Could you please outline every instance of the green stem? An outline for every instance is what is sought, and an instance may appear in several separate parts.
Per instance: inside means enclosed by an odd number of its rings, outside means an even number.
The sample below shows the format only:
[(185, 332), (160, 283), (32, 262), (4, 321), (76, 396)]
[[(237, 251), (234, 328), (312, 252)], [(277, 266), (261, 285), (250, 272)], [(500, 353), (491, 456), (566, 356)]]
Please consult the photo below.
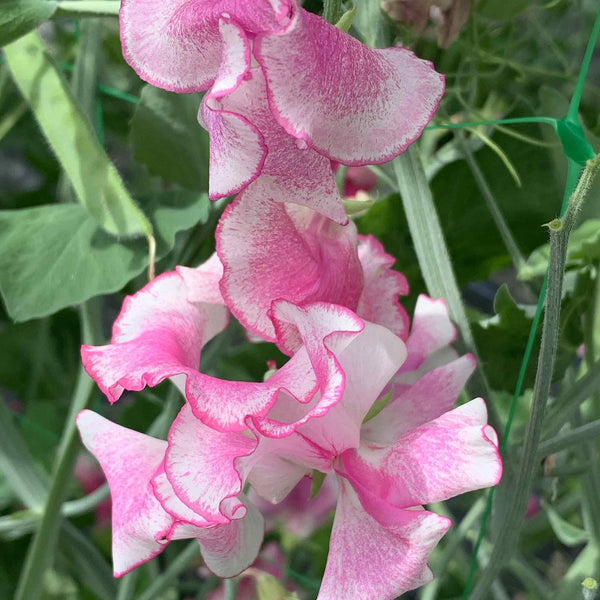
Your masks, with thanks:
[[(417, 146), (413, 144), (407, 151), (393, 161), (397, 182), (418, 261), (429, 293), (433, 298), (444, 298), (448, 304), (450, 316), (459, 328), (465, 348), (478, 357), (475, 341), (468, 321), (431, 191), (427, 181)], [(477, 369), (473, 377), (472, 385), (476, 395), (485, 397), (489, 400), (493, 397), (481, 366), (482, 362), (477, 359)], [(498, 422), (494, 414), (490, 411), (490, 420), (493, 424)], [(488, 406), (493, 410), (493, 403)]]
[(118, 595), (116, 600), (130, 600), (134, 597), (136, 584), (138, 575), (138, 570), (136, 569), (123, 577), (119, 586), (118, 591)]
[(194, 540), (188, 544), (185, 548), (161, 575), (154, 579), (152, 583), (146, 590), (137, 600), (151, 600), (168, 588), (171, 584), (190, 564), (198, 556), (198, 543)]
[(426, 130), (447, 129), (457, 129), (470, 128), (482, 126), (493, 126), (505, 124), (545, 123), (551, 125), (556, 131), (557, 124), (557, 120), (552, 118), (532, 116), (533, 117), (527, 117), (509, 118), (497, 120), (489, 120), (470, 122), (459, 123), (437, 124), (429, 125), (425, 128)]
[[(550, 257), (545, 318), (543, 324), (542, 339), (531, 410), (525, 437), (525, 442), (514, 487), (515, 492), (504, 517), (503, 526), (496, 538), (488, 566), (484, 571), (470, 598), (474, 600), (483, 600), (488, 597), (490, 587), (501, 570), (508, 563), (514, 552), (525, 516), (532, 480), (537, 464), (537, 454), (546, 404), (549, 396), (559, 331), (562, 288), (568, 240), (579, 210), (588, 192), (600, 161), (600, 157), (590, 160), (568, 204), (564, 219), (556, 219), (549, 224), (550, 236)], [(465, 597), (468, 597), (468, 587), (465, 591)]]
[(324, 0), (324, 4), (323, 17), (325, 19), (330, 23), (334, 25), (338, 22), (341, 16), (341, 0)]
[(58, 17), (71, 17), (78, 18), (87, 17), (118, 16), (120, 7), (120, 1), (108, 0), (63, 0), (58, 3), (57, 9), (53, 16)]
[(544, 426), (544, 435), (548, 437), (556, 435), (560, 429), (572, 416), (574, 412), (583, 402), (589, 398), (600, 389), (600, 360), (588, 367), (588, 372), (560, 395), (553, 404), (547, 415)]
[(566, 433), (541, 442), (537, 450), (537, 458), (540, 460), (547, 456), (558, 452), (575, 445), (580, 444), (585, 441), (594, 439), (600, 435), (600, 419), (599, 419), (578, 427), (577, 427)]
[[(40, 525), (31, 543), (18, 584), (15, 600), (37, 600), (41, 595), (44, 576), (47, 569), (51, 565), (61, 519), (61, 509), (68, 491), (68, 484), (76, 461), (80, 446), (76, 431), (75, 417), (79, 411), (86, 407), (90, 400), (94, 385), (92, 380), (82, 367), (80, 371), (58, 453), (58, 457)], [(82, 334), (83, 344), (92, 344), (98, 341), (91, 338), (92, 325), (89, 312), (89, 305), (84, 304), (81, 308)]]
[(514, 266), (518, 273), (522, 269), (526, 262), (522, 255), (516, 242), (496, 202), (483, 173), (479, 167), (475, 158), (464, 138), (463, 132), (459, 132), (456, 136), (460, 147), (473, 174), (477, 184), (500, 234), (509, 253)]
[(223, 580), (224, 590), (224, 600), (236, 600), (238, 582), (237, 578), (232, 578)]

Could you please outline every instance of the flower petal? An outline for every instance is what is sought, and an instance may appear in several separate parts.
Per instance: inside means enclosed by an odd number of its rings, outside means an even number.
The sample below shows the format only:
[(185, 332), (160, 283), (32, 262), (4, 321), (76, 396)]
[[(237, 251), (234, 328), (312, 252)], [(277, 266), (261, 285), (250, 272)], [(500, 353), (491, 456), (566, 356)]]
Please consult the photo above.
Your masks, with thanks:
[(383, 325), (404, 340), (408, 337), (409, 323), (409, 316), (398, 300), (399, 295), (407, 295), (409, 291), (408, 283), (405, 276), (401, 273), (392, 269), (396, 259), (385, 252), (381, 243), (373, 235), (359, 237), (358, 255), (362, 266), (364, 275), (364, 287), (358, 304), (357, 313), (366, 320)]
[[(202, 109), (202, 118), (211, 136), (210, 195), (212, 199), (229, 195), (242, 189), (260, 173), (260, 190), (255, 193), (278, 202), (290, 202), (309, 207), (342, 224), (348, 221), (335, 181), (329, 160), (287, 133), (277, 122), (269, 109), (265, 79), (260, 68), (253, 68), (233, 92), (217, 101), (213, 97), (213, 90), (205, 97)], [(249, 139), (250, 131), (260, 133), (260, 140)], [(242, 133), (237, 131), (240, 118), (245, 123), (245, 129)], [(223, 122), (233, 122), (232, 126), (223, 126)]]
[(456, 329), (450, 320), (446, 302), (442, 299), (434, 300), (422, 294), (417, 299), (410, 335), (407, 340), (408, 357), (399, 372), (403, 373), (418, 369), (426, 359), (437, 351), (452, 343), (456, 337)]
[(349, 448), (358, 448), (361, 435), (361, 425), (370, 408), (377, 399), (392, 375), (402, 363), (406, 356), (406, 348), (401, 340), (384, 327), (371, 323), (365, 323), (364, 330), (357, 336), (336, 356), (345, 375), (345, 387), (342, 399), (328, 411), (326, 415), (317, 419), (311, 419), (298, 428), (298, 432), (320, 446), (336, 454), (340, 454)]
[(225, 47), (219, 28), (219, 19), (224, 14), (231, 14), (242, 31), (252, 34), (281, 30), (280, 22), (290, 9), (286, 0), (260, 0), (244, 3), (232, 0), (123, 0), (120, 12), (120, 29), (123, 54), (127, 61), (142, 79), (157, 87), (182, 93), (206, 90), (213, 84), (222, 61)]
[(197, 536), (200, 546), (200, 550), (207, 567), (216, 575), (220, 577), (233, 577), (238, 575), (252, 564), (257, 557), (263, 540), (264, 530), (264, 521), (262, 516), (255, 506), (246, 498), (243, 499), (246, 510), (244, 518), (234, 520), (226, 524), (200, 530)]
[(182, 374), (194, 378), (197, 374), (202, 346), (226, 327), (228, 318), (227, 309), (214, 301), (220, 298), (214, 271), (214, 263), (210, 263), (204, 292), (201, 287), (190, 289), (187, 284), (203, 279), (202, 266), (195, 271), (171, 272), (160, 275), (134, 295), (125, 299), (121, 312), (113, 327), (112, 344), (103, 347), (82, 346), (81, 353), (85, 369), (98, 384), (111, 402), (116, 402), (125, 389), (139, 391), (147, 385), (154, 386), (167, 378)]
[(442, 501), (466, 492), (495, 485), (499, 482), (502, 472), (502, 465), (497, 446), (497, 437), (492, 428), (487, 425), (487, 413), (484, 401), (479, 398), (457, 408), (432, 421), (408, 431), (390, 446), (384, 448), (364, 443), (358, 451), (350, 450), (342, 456), (343, 464), (349, 476), (383, 500), (400, 507), (408, 507)]
[(236, 463), (245, 480), (249, 482), (253, 490), (263, 498), (272, 503), (279, 503), (289, 494), (303, 477), (315, 469), (325, 472), (331, 469), (332, 463), (335, 457), (295, 431), (287, 437), (276, 439), (261, 437), (257, 449), (252, 455), (242, 458)]
[(362, 269), (358, 258), (356, 230), (353, 223), (341, 226), (310, 210), (296, 205), (273, 202), (268, 196), (261, 193), (262, 178), (242, 193), (225, 211), (217, 230), (217, 251), (224, 266), (224, 275), (221, 285), (222, 292), (231, 310), (247, 329), (268, 341), (275, 341), (274, 328), (267, 315), (273, 300), (284, 299), (297, 304), (319, 301), (331, 302), (356, 309), (363, 286)]
[(407, 510), (394, 507), (365, 493), (360, 498), (345, 478), (339, 477), (340, 491), (330, 543), (327, 565), (317, 600), (345, 600), (357, 598), (384, 600), (393, 600), (398, 596), (431, 580), (432, 576), (427, 564), (427, 559), (450, 525), (447, 519), (423, 510)]
[(257, 446), (257, 441), (240, 433), (217, 431), (206, 426), (194, 416), (187, 403), (176, 418), (169, 432), (164, 466), (166, 475), (176, 495), (197, 514), (214, 523), (227, 523), (234, 519), (240, 519), (246, 512), (244, 505), (236, 496), (242, 491), (242, 482), (235, 465), (235, 459), (252, 453)]
[(370, 164), (386, 162), (403, 152), (420, 134), (435, 112), (444, 90), (444, 80), (427, 61), (421, 60), (404, 47), (374, 50), (319, 17), (300, 8), (296, 0), (294, 13), (284, 32), (266, 33), (256, 38), (253, 52), (264, 70), (269, 90), (271, 108), (279, 122), (289, 134), (305, 141), (316, 150), (335, 161), (350, 165)]
[(161, 542), (173, 523), (173, 519), (163, 508), (154, 495), (149, 483), (163, 459), (167, 443), (119, 426), (88, 410), (84, 410), (77, 416), (77, 425), (84, 445), (98, 460), (106, 476), (110, 488), (112, 500), (112, 551), (115, 577), (119, 577), (162, 552), (166, 543)]
[(447, 364), (428, 372), (411, 386), (391, 386), (392, 400), (380, 413), (363, 425), (361, 432), (362, 438), (381, 445), (391, 444), (403, 434), (439, 417), (453, 408), (466, 382), (475, 368), (475, 358), (468, 354)]

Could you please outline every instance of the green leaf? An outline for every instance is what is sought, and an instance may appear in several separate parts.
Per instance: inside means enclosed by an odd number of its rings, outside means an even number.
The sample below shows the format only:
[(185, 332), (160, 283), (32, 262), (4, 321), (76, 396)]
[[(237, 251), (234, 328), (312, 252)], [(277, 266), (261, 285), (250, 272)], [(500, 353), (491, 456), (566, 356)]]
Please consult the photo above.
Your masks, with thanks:
[(176, 94), (146, 85), (143, 90), (131, 124), (130, 139), (135, 158), (146, 165), (152, 174), (161, 176), (165, 180), (176, 182), (189, 189), (207, 191), (208, 187), (209, 143), (208, 133), (198, 123), (197, 115), (201, 97), (197, 94)]
[(5, 47), (6, 58), (13, 77), (23, 95), (29, 103), (41, 128), (73, 186), (79, 200), (96, 222), (108, 232), (121, 236), (141, 234), (152, 236), (152, 226), (128, 193), (116, 169), (100, 145), (87, 120), (78, 106), (51, 58), (47, 53), (39, 35), (33, 32)]
[[(118, 241), (101, 229), (82, 206), (68, 204), (0, 212), (0, 289), (10, 316), (17, 322), (51, 314), (65, 307), (79, 304), (92, 297), (119, 290), (130, 280), (143, 271), (148, 262), (147, 248), (144, 240)], [(146, 208), (156, 225), (157, 257), (163, 257), (173, 246), (176, 233), (189, 228), (208, 217), (209, 203), (206, 195), (174, 192), (162, 195)]]
[(586, 543), (590, 537), (587, 531), (573, 525), (561, 517), (558, 512), (553, 509), (547, 502), (543, 501), (540, 503), (547, 514), (551, 526), (557, 538), (565, 545), (570, 547), (580, 545)]
[[(494, 305), (496, 316), (473, 324), (473, 331), (481, 357), (486, 367), (486, 374), (492, 389), (514, 392), (521, 361), (523, 348), (525, 347), (532, 320), (521, 307), (515, 303), (506, 285), (502, 285), (495, 297)], [(561, 378), (573, 357), (572, 347), (561, 338), (559, 346), (553, 379), (557, 380)], [(530, 369), (525, 380), (525, 388), (532, 387), (535, 379), (535, 371)], [(539, 339), (534, 346), (532, 362), (536, 360), (540, 344)]]
[(312, 476), (311, 488), (310, 497), (312, 499), (316, 497), (321, 489), (325, 479), (326, 474), (320, 471), (313, 469)]
[(57, 6), (57, 2), (53, 0), (0, 0), (0, 46), (3, 46), (15, 40), (36, 28), (42, 23), (51, 17), (55, 11)]

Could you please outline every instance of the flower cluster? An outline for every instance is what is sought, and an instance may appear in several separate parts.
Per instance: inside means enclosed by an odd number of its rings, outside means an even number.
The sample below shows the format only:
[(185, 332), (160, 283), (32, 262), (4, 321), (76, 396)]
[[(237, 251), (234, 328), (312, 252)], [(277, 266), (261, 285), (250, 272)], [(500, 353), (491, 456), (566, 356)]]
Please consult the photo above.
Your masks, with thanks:
[[(299, 6), (297, 0), (149, 0), (124, 0), (121, 12), (123, 54), (142, 77), (156, 85), (181, 92), (206, 90), (198, 117), (210, 134), (210, 193), (213, 198), (239, 193), (223, 214), (216, 233), (216, 254), (197, 268), (180, 267), (156, 278), (124, 302), (108, 346), (82, 348), (83, 365), (113, 404), (125, 390), (138, 391), (169, 378), (186, 399), (165, 441), (121, 427), (88, 410), (76, 419), (84, 444), (98, 458), (111, 488), (114, 571), (118, 577), (160, 553), (171, 539), (196, 538), (208, 569), (222, 577), (236, 576), (255, 561), (263, 540), (264, 520), (256, 504), (281, 502), (310, 476), (327, 475), (336, 506), (328, 560), (319, 600), (388, 600), (431, 579), (427, 558), (450, 524), (448, 520), (424, 509), (424, 505), (497, 483), (502, 473), (495, 433), (488, 425), (483, 399), (452, 408), (475, 364), (472, 355), (459, 356), (450, 346), (456, 336), (443, 301), (420, 296), (411, 323), (398, 297), (409, 293), (406, 278), (392, 267), (394, 260), (373, 236), (361, 236), (347, 219), (333, 177), (332, 160), (351, 166), (384, 161), (403, 151), (429, 121), (443, 90), (443, 81), (430, 65), (400, 47), (374, 51)], [(289, 359), (258, 382), (222, 380), (199, 371), (202, 348), (227, 327), (232, 314), (252, 336), (275, 344)]]

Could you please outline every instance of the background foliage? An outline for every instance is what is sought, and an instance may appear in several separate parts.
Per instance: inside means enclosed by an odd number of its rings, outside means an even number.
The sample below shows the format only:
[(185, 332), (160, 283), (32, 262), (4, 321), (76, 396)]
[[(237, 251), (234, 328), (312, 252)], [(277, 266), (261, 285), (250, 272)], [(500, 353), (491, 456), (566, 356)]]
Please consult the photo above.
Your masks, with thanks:
[[(214, 250), (214, 228), (226, 202), (209, 203), (207, 196), (208, 138), (195, 119), (199, 96), (170, 94), (142, 83), (121, 58), (117, 18), (74, 15), (72, 3), (41, 0), (0, 0), (0, 18), (0, 136), (0, 396), (0, 597), (12, 598), (31, 564), (32, 533), (44, 517), (40, 544), (52, 549), (44, 559), (48, 570), (41, 581), (43, 598), (204, 598), (217, 581), (198, 575), (199, 557), (193, 546), (173, 543), (164, 554), (118, 584), (110, 575), (109, 532), (95, 521), (94, 507), (106, 497), (106, 486), (87, 496), (72, 472), (81, 447), (69, 424), (72, 411), (87, 404), (104, 413), (108, 403), (80, 372), (79, 347), (82, 339), (105, 341), (124, 295), (138, 290), (147, 280), (146, 270), (155, 245), (157, 273), (181, 264), (195, 266)], [(360, 0), (351, 33), (371, 44), (384, 45), (400, 39), (447, 76), (447, 92), (437, 116), (419, 143), (424, 167), (488, 388), (484, 388), (498, 431), (504, 431), (549, 257), (545, 224), (558, 216), (568, 178), (567, 156), (581, 166), (591, 151), (573, 130), (554, 129), (549, 122), (489, 124), (498, 120), (537, 117), (561, 119), (567, 114), (598, 7), (595, 0), (484, 0), (474, 3), (468, 24), (454, 43), (441, 50), (433, 26), (420, 30), (393, 21), (380, 10), (380, 0)], [(541, 432), (549, 454), (539, 453), (529, 500), (532, 508), (521, 529), (518, 548), (507, 552), (506, 565), (487, 598), (582, 598), (582, 578), (600, 575), (600, 472), (597, 461), (600, 409), (600, 183), (596, 184), (586, 199), (569, 247), (551, 398)], [(410, 596), (427, 600), (463, 597), (485, 506), (485, 493), (473, 493), (434, 508), (452, 517), (455, 525), (431, 558), (436, 581)], [(373, 206), (355, 221), (362, 232), (377, 235), (412, 284), (405, 304), (410, 312), (418, 294), (427, 290), (404, 209), (406, 205), (392, 165), (381, 166)], [(506, 443), (506, 476), (494, 496), (491, 515), (474, 564), (483, 569), (498, 540), (515, 492), (513, 487), (530, 408), (540, 343), (538, 335), (516, 408), (512, 431)], [(203, 356), (202, 369), (228, 379), (259, 379), (276, 350), (268, 344), (250, 345), (234, 324)], [(286, 575), (307, 598), (315, 596), (325, 564), (330, 523), (304, 541), (282, 530), (272, 534), (286, 552)], [(110, 418), (132, 428), (162, 433), (178, 402), (164, 386), (125, 398), (112, 409)], [(600, 52), (592, 60), (578, 110), (587, 143), (600, 150)], [(319, 0), (308, 0), (304, 8), (321, 13)], [(107, 15), (116, 3), (105, 0)], [(473, 124), (453, 129), (440, 125)]]

